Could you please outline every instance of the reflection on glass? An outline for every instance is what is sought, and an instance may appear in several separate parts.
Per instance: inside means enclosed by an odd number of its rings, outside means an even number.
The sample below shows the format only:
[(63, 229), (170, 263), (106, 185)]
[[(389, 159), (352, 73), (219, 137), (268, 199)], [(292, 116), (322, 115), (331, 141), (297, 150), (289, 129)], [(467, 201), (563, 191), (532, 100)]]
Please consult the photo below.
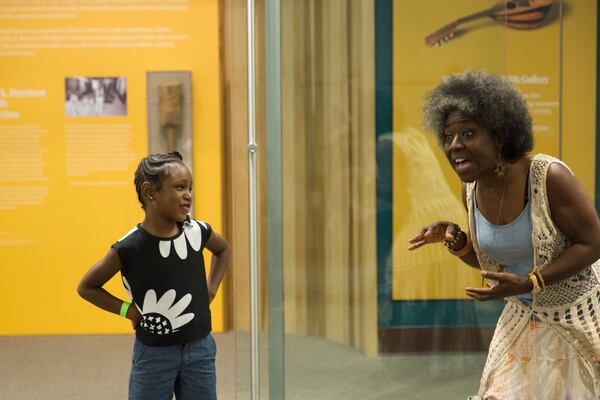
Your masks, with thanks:
[[(481, 285), (478, 272), (467, 267), (440, 246), (414, 253), (406, 251), (407, 239), (432, 219), (445, 218), (464, 224), (466, 216), (460, 193), (460, 184), (432, 137), (420, 130), (423, 96), (446, 76), (469, 67), (481, 67), (502, 75), (517, 77), (522, 90), (538, 107), (552, 110), (547, 123), (538, 118), (543, 146), (554, 146), (558, 137), (557, 123), (559, 31), (555, 8), (531, 1), (532, 30), (505, 29), (519, 23), (506, 3), (481, 7), (467, 1), (412, 2), (405, 0), (322, 2), (308, 0), (301, 2), (281, 1), (282, 35), (282, 136), (283, 256), (285, 343), (285, 394), (287, 399), (352, 398), (382, 399), (463, 398), (476, 393), (492, 331), (503, 303), (477, 303), (464, 296), (464, 287)], [(445, 42), (440, 48), (425, 46), (422, 39), (434, 33), (433, 42)], [(454, 40), (446, 40), (447, 29), (453, 30)], [(382, 36), (380, 26), (388, 24), (390, 29)], [(389, 227), (377, 220), (385, 214)], [(526, 2), (518, 2), (518, 12)], [(526, 54), (536, 54), (535, 61)]]

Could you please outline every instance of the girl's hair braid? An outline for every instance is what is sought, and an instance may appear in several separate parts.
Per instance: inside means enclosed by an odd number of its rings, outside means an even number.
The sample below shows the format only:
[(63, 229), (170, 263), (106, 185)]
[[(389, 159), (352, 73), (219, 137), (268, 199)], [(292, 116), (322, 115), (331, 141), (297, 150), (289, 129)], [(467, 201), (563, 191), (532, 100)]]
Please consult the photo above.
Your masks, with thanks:
[(152, 184), (159, 190), (165, 178), (170, 175), (172, 169), (171, 168), (170, 164), (176, 163), (183, 165), (182, 157), (180, 153), (176, 151), (171, 153), (161, 154), (152, 154), (141, 160), (136, 170), (134, 177), (134, 182), (138, 198), (144, 209), (145, 207), (144, 200), (141, 191), (142, 185), (144, 182), (148, 182)]

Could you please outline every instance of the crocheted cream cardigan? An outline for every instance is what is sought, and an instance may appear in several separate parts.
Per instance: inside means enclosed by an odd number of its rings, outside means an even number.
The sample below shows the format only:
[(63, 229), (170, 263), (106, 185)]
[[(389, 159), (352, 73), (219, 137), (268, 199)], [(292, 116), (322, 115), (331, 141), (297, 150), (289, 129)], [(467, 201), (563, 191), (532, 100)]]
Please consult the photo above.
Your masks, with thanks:
[[(555, 284), (547, 286), (545, 290), (533, 296), (532, 307), (528, 307), (515, 297), (510, 297), (498, 321), (482, 376), (478, 395), (482, 396), (488, 385), (490, 373), (503, 358), (510, 346), (527, 326), (533, 315), (542, 321), (549, 323), (553, 329), (574, 347), (590, 373), (595, 391), (595, 398), (600, 398), (600, 286), (599, 281), (600, 259), (576, 275)], [(548, 169), (552, 163), (563, 163), (558, 159), (538, 153), (531, 161), (529, 177), (531, 192), (532, 239), (534, 253), (534, 263), (542, 269), (560, 256), (570, 245), (568, 238), (557, 228), (551, 218), (546, 187), (546, 177)], [(498, 271), (498, 264), (485, 255), (477, 245), (473, 201), (475, 183), (468, 183), (466, 189), (466, 196), (469, 228), (473, 242), (473, 246), (482, 269), (493, 271)]]

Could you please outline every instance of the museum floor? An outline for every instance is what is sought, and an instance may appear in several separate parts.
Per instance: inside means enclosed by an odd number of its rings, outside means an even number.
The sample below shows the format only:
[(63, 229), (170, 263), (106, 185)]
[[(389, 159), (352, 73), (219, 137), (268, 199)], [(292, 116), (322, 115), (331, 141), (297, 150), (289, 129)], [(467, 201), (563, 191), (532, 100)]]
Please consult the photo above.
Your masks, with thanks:
[[(286, 336), (285, 372), (285, 400), (328, 400), (359, 399), (363, 400), (436, 399), (465, 399), (476, 390), (485, 358), (485, 354), (435, 355), (399, 355), (368, 358), (349, 348), (318, 338), (294, 336)], [(126, 399), (128, 376), (133, 335), (87, 335), (83, 336), (0, 336), (0, 398), (15, 400), (55, 399), (66, 400), (101, 400)], [(219, 400), (249, 400), (249, 372), (248, 342), (246, 334), (228, 332), (214, 335), (218, 346), (217, 365)], [(264, 388), (268, 388), (267, 375), (264, 370), (260, 377)], [(261, 397), (267, 399), (264, 389)]]

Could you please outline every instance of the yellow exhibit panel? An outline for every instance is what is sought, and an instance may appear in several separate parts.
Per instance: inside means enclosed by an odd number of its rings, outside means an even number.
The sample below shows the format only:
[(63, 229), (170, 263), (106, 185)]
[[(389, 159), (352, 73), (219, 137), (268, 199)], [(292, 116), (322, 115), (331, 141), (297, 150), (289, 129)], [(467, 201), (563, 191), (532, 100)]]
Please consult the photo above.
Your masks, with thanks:
[[(148, 153), (148, 108), (147, 73), (154, 71), (188, 71), (191, 77), (191, 112), (193, 161), (195, 217), (210, 223), (216, 231), (221, 231), (221, 150), (218, 0), (170, 1), (80, 1), (68, 2), (22, 1), (0, 6), (0, 256), (0, 300), (4, 306), (0, 334), (42, 334), (131, 332), (130, 322), (95, 308), (77, 296), (76, 287), (81, 276), (93, 263), (106, 254), (112, 244), (143, 219), (133, 184), (133, 174), (138, 161)], [(109, 282), (107, 289), (122, 299), (127, 299), (119, 274)], [(219, 297), (213, 304), (213, 327), (222, 329), (221, 301)]]
[[(559, 1), (546, 9), (543, 21), (533, 29), (514, 29), (488, 15), (481, 18), (467, 18), (493, 6), (477, 0), (418, 2), (394, 0), (393, 57), (393, 144), (393, 243), (392, 268), (394, 300), (465, 299), (464, 287), (482, 285), (479, 272), (468, 267), (441, 246), (427, 246), (411, 253), (407, 249), (407, 241), (425, 226), (437, 220), (451, 220), (465, 227), (466, 215), (461, 197), (459, 180), (437, 145), (435, 136), (422, 129), (421, 112), (425, 97), (445, 76), (471, 68), (479, 68), (505, 76), (518, 86), (528, 102), (533, 121), (535, 144), (534, 152), (541, 152), (560, 157), (564, 149), (568, 161), (580, 155), (587, 161), (581, 178), (588, 189), (593, 186), (594, 152), (594, 119), (586, 118), (582, 132), (562, 132), (561, 120), (574, 124), (579, 103), (593, 108), (595, 99), (591, 83), (586, 86), (565, 75), (565, 71), (582, 71), (593, 77), (592, 62), (585, 70), (574, 61), (564, 61), (575, 64), (561, 71), (561, 26)], [(564, 41), (586, 49), (593, 54), (595, 47), (595, 37), (585, 20), (596, 13), (596, 4), (576, 4), (577, 10), (564, 14), (564, 24), (570, 29), (562, 31)], [(575, 143), (590, 143), (579, 148), (575, 154)], [(581, 96), (575, 100), (570, 88)], [(430, 45), (439, 37), (441, 45)], [(583, 49), (568, 51), (583, 54)], [(592, 109), (587, 115), (594, 116)], [(563, 99), (561, 89), (567, 97)]]

